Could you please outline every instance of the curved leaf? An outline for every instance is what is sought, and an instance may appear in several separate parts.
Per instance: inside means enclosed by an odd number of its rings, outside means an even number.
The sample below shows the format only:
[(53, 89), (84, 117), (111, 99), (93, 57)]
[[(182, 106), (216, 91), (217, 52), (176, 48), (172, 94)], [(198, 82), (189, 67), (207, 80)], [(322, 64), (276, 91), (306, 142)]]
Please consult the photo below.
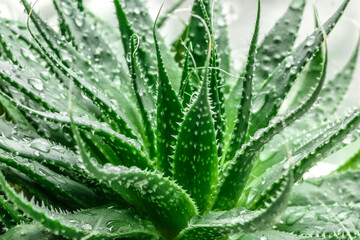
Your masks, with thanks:
[(231, 160), (235, 155), (236, 151), (238, 151), (245, 142), (246, 133), (247, 133), (249, 125), (249, 121), (251, 106), (253, 87), (253, 81), (255, 69), (256, 44), (257, 44), (260, 25), (260, 21), (261, 5), (259, 0), (258, 2), (257, 18), (256, 20), (254, 33), (251, 41), (248, 56), (247, 64), (245, 70), (244, 77), (242, 82), (243, 86), (242, 85), (241, 99), (238, 107), (237, 108), (237, 115), (231, 137), (225, 157), (227, 161)]
[(209, 209), (213, 199), (214, 188), (217, 183), (218, 171), (218, 165), (217, 148), (214, 125), (208, 97), (207, 78), (204, 78), (203, 85), (197, 98), (186, 115), (181, 127), (176, 146), (174, 161), (174, 179), (187, 190), (195, 201), (201, 213), (205, 212)]
[[(117, 206), (112, 205), (89, 209), (79, 211), (72, 213), (58, 212), (54, 210), (50, 210), (45, 207), (39, 206), (32, 201), (29, 202), (22, 194), (18, 195), (8, 184), (0, 172), (0, 180), (2, 188), (8, 198), (15, 203), (15, 205), (27, 215), (43, 225), (46, 228), (54, 232), (60, 233), (61, 235), (71, 239), (77, 238), (77, 239), (90, 236), (95, 239), (101, 239), (106, 238), (110, 239), (125, 238), (147, 239), (151, 236), (158, 235), (152, 224), (138, 217), (130, 210), (119, 209)], [(98, 218), (93, 216), (102, 216)]]
[(164, 172), (166, 176), (172, 176), (174, 160), (173, 158), (177, 135), (179, 134), (179, 125), (183, 119), (182, 105), (172, 85), (171, 85), (167, 71), (164, 66), (163, 59), (160, 50), (156, 33), (156, 19), (153, 31), (155, 45), (158, 64), (158, 70), (159, 80), (158, 79), (157, 113), (157, 164), (160, 171)]
[(282, 218), (282, 222), (276, 225), (277, 230), (295, 233), (295, 234), (299, 234), (316, 237), (322, 236), (327, 239), (331, 238), (340, 239), (352, 239), (353, 237), (360, 238), (359, 224), (360, 210), (358, 206), (328, 206), (324, 205), (322, 206), (311, 206), (289, 207)]
[(264, 230), (271, 227), (278, 219), (287, 207), (287, 201), (290, 195), (291, 188), (293, 184), (292, 173), (291, 170), (287, 179), (282, 184), (276, 196), (272, 201), (268, 203), (268, 207), (264, 210), (251, 212), (241, 207), (234, 208), (228, 211), (216, 212), (212, 212), (200, 217), (194, 217), (187, 228), (186, 228), (175, 238), (181, 240), (186, 240), (197, 239), (201, 240), (210, 239), (222, 239), (230, 234), (241, 232), (254, 232)]
[(360, 192), (358, 186), (360, 179), (360, 171), (345, 171), (347, 172), (338, 173), (328, 176), (312, 179), (308, 179), (299, 185), (294, 186), (289, 202), (289, 206), (305, 206), (310, 205), (312, 206), (325, 204), (328, 205), (343, 205), (347, 204), (352, 203), (356, 204), (360, 202)]
[(21, 224), (12, 228), (5, 234), (1, 236), (1, 240), (12, 240), (16, 239), (27, 240), (35, 240), (33, 239), (40, 240), (61, 240), (64, 238), (55, 235), (46, 230), (44, 227), (39, 224)]
[(337, 10), (328, 20), (323, 26), (322, 28), (318, 28), (309, 36), (288, 56), (280, 63), (262, 86), (261, 91), (254, 99), (251, 117), (250, 119), (251, 123), (249, 130), (249, 136), (253, 136), (256, 131), (267, 126), (271, 120), (277, 113), (293, 82), (297, 79), (297, 75), (303, 70), (309, 60), (314, 56), (324, 39), (323, 32), (323, 28), (326, 34), (330, 33), (342, 15), (350, 0), (344, 0), (340, 7)]
[(143, 171), (137, 168), (127, 168), (122, 166), (116, 167), (111, 165), (107, 165), (103, 168), (91, 160), (85, 148), (75, 123), (72, 120), (72, 127), (76, 141), (79, 147), (82, 158), (87, 169), (94, 177), (108, 183), (112, 189), (125, 199), (129, 203), (133, 205), (139, 210), (145, 212), (164, 236), (170, 238), (174, 237), (178, 232), (186, 226), (190, 218), (197, 214), (197, 210), (191, 198), (186, 194), (184, 190), (175, 183), (166, 178), (156, 173)]

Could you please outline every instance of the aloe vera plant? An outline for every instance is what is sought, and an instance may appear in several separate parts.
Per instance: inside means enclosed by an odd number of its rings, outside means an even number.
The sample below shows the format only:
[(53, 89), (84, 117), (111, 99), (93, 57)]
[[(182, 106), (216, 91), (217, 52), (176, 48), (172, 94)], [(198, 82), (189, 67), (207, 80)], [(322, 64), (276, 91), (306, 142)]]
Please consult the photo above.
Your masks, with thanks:
[(115, 29), (88, 11), (81, 0), (52, 0), (59, 17), (59, 32), (53, 29), (39, 17), (27, 0), (21, 0), (28, 15), (27, 24), (0, 18), (0, 132), (0, 207), (1, 239), (174, 239), (178, 240), (225, 239), (360, 239), (359, 153), (339, 168), (336, 173), (316, 179), (309, 179), (295, 185), (311, 167), (337, 150), (355, 141), (360, 135), (360, 106), (343, 117), (334, 117), (351, 82), (358, 56), (359, 42), (343, 71), (327, 81), (327, 39), (351, 0), (345, 0), (324, 24), (317, 22), (317, 27), (302, 43), (294, 47), (306, 0), (292, 0), (287, 10), (263, 40), (259, 41), (261, 4), (258, 0), (257, 16), (246, 64), (233, 82), (229, 44), (221, 1), (194, 0), (190, 20), (178, 40), (170, 48), (157, 31), (166, 22), (167, 18), (183, 1), (179, 1), (164, 15), (159, 14), (155, 21), (151, 19), (142, 0), (113, 0), (119, 28)]

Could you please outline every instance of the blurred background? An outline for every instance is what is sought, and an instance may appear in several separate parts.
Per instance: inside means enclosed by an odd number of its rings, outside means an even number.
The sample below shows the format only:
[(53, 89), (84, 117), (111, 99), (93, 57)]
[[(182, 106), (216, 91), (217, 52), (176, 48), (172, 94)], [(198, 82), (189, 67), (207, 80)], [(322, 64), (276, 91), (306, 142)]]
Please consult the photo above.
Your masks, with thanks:
[[(257, 1), (253, 0), (216, 0), (224, 3), (224, 11), (229, 28), (229, 36), (232, 52), (232, 63), (235, 70), (241, 68), (246, 60), (246, 56), (254, 27), (257, 5)], [(328, 77), (330, 78), (340, 71), (351, 55), (358, 39), (360, 30), (360, 0), (352, 0), (342, 18), (328, 39), (329, 51), (329, 58)], [(313, 31), (314, 27), (313, 4), (317, 7), (321, 21), (325, 22), (330, 15), (336, 10), (343, 0), (307, 0), (307, 7), (306, 7), (299, 37), (297, 43), (301, 42), (309, 34)], [(265, 33), (269, 31), (279, 17), (284, 13), (291, 0), (262, 0), (261, 32), (260, 39), (262, 39)], [(177, 38), (182, 31), (184, 25), (183, 21), (187, 21), (190, 14), (192, 0), (187, 0), (175, 13), (161, 31), (167, 42), (170, 43)], [(307, 174), (307, 177), (322, 175), (332, 171), (337, 165), (360, 149), (360, 140), (334, 155), (318, 165)], [(113, 4), (111, 0), (84, 0), (85, 6), (101, 18), (116, 26), (117, 22), (114, 12)], [(10, 18), (25, 22), (27, 17), (24, 13), (23, 8), (19, 1), (11, 0), (0, 0), (0, 17)], [(355, 71), (354, 81), (351, 86), (348, 94), (341, 109), (345, 112), (354, 106), (360, 106), (360, 60)], [(55, 28), (57, 28), (57, 16), (51, 0), (39, 0), (35, 8), (37, 12)], [(171, 7), (173, 3), (179, 0), (146, 0), (151, 15), (155, 17), (162, 3), (165, 1), (165, 8)]]

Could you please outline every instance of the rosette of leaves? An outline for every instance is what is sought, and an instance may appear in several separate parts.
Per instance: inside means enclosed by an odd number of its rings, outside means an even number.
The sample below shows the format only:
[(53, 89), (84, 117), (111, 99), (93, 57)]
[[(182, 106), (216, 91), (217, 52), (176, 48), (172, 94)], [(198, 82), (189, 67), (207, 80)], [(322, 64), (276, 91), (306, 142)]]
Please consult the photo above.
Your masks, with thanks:
[(294, 186), (311, 167), (329, 155), (359, 138), (360, 107), (343, 116), (334, 117), (350, 84), (358, 56), (358, 44), (350, 59), (335, 77), (326, 81), (327, 57), (326, 39), (351, 1), (345, 0), (324, 24), (319, 24), (303, 42), (294, 47), (306, 0), (292, 0), (288, 9), (262, 41), (258, 41), (260, 14), (260, 1), (246, 65), (235, 80), (232, 73), (226, 26), (221, 1), (195, 0), (190, 19), (179, 39), (169, 48), (157, 30), (182, 1), (176, 4), (157, 21), (152, 21), (142, 0), (114, 0), (119, 29), (115, 29), (89, 12), (80, 0), (53, 0), (59, 19), (59, 32), (53, 29), (39, 17), (26, 0), (21, 0), (29, 17), (27, 24), (0, 19), (0, 102), (3, 115), (0, 119), (0, 181), (1, 185), (0, 204), (1, 239), (258, 239), (354, 239), (360, 236), (360, 194), (357, 188), (360, 176), (358, 154), (351, 159), (334, 174), (317, 179), (311, 179)]

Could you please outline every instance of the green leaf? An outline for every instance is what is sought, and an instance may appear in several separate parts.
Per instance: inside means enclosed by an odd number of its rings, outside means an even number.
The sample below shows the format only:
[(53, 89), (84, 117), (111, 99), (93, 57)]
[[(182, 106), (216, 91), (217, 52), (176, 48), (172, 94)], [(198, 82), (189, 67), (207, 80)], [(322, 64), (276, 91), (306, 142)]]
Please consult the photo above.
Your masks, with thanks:
[(179, 125), (183, 119), (183, 108), (172, 85), (171, 85), (167, 71), (164, 66), (164, 62), (160, 50), (156, 33), (156, 25), (157, 19), (156, 19), (153, 31), (155, 45), (158, 62), (158, 70), (159, 78), (157, 102), (157, 165), (159, 170), (163, 172), (167, 176), (172, 176), (174, 160), (173, 157), (175, 151), (174, 150), (176, 143), (176, 139), (180, 129)]
[(324, 205), (322, 206), (309, 206), (289, 207), (284, 215), (283, 215), (281, 223), (277, 224), (276, 229), (282, 231), (291, 232), (300, 235), (304, 235), (316, 237), (322, 236), (327, 239), (331, 238), (340, 239), (352, 239), (360, 237), (359, 226), (360, 209), (356, 206), (328, 206)]
[(62, 200), (69, 205), (72, 204), (72, 208), (75, 209), (80, 207), (84, 207), (95, 206), (101, 203), (100, 199), (88, 188), (82, 184), (74, 181), (66, 177), (56, 173), (47, 167), (41, 164), (22, 157), (17, 156), (13, 156), (11, 153), (0, 150), (0, 161), (5, 164), (14, 168), (25, 174), (29, 177), (35, 180), (38, 184), (46, 189), (50, 192), (54, 194), (57, 198)]
[[(274, 27), (270, 31), (260, 45), (257, 50), (256, 60), (258, 64), (255, 70), (255, 73), (253, 81), (254, 87), (254, 95), (258, 95), (261, 88), (265, 81), (278, 65), (285, 57), (291, 49), (296, 39), (296, 34), (300, 25), (305, 4), (305, 0), (293, 0), (289, 6), (283, 17), (279, 19)], [(242, 90), (243, 80), (244, 74), (243, 72), (232, 89), (225, 105), (227, 120), (228, 134), (232, 132), (234, 127), (234, 122), (237, 115), (237, 107), (240, 101), (241, 94), (239, 94)], [(253, 108), (256, 109), (256, 102)]]
[(179, 92), (179, 97), (182, 101), (182, 104), (185, 109), (189, 104), (190, 104), (192, 95), (192, 91), (191, 89), (190, 82), (189, 82), (191, 78), (188, 76), (190, 72), (189, 66), (190, 56), (190, 49), (189, 51), (190, 44), (188, 44), (185, 59), (183, 69), (181, 82)]
[[(262, 86), (260, 91), (261, 93), (254, 98), (252, 113), (250, 118), (251, 124), (249, 130), (249, 136), (253, 136), (256, 131), (267, 126), (272, 118), (276, 115), (293, 82), (297, 79), (297, 75), (302, 71), (306, 64), (315, 54), (324, 39), (322, 28), (318, 28), (309, 36), (288, 56), (280, 63)], [(350, 1), (348, 0), (344, 0), (340, 7), (338, 9), (323, 26), (323, 28), (326, 34), (330, 33), (342, 15), (347, 6)]]
[(360, 124), (360, 109), (357, 109), (350, 115), (335, 123), (326, 130), (322, 132), (315, 138), (303, 145), (295, 151), (292, 154), (291, 158), (286, 158), (277, 164), (267, 169), (264, 174), (258, 177), (249, 184), (245, 190), (243, 195), (240, 201), (240, 205), (245, 206), (250, 209), (256, 209), (257, 206), (262, 206), (262, 203), (267, 197), (272, 195), (272, 191), (277, 188), (278, 183), (286, 174), (286, 170), (289, 165), (294, 167), (294, 181), (299, 181), (303, 175), (307, 171), (318, 162), (330, 154), (339, 144), (343, 144), (343, 141), (349, 133), (357, 129)]
[(91, 61), (90, 65), (99, 65), (99, 69), (110, 79), (113, 81), (120, 81), (121, 85), (121, 92), (129, 92), (130, 88), (130, 83), (128, 74), (124, 69), (100, 34), (98, 32), (95, 24), (90, 21), (91, 17), (88, 17), (89, 13), (79, 10), (77, 7), (77, 3), (73, 1), (69, 0), (62, 1), (58, 0), (52, 0), (59, 15), (61, 22), (60, 26), (62, 30), (68, 33), (71, 40), (76, 49), (83, 54), (88, 59)]
[(41, 223), (44, 227), (48, 229), (52, 232), (60, 233), (61, 235), (71, 239), (77, 238), (77, 239), (89, 236), (96, 239), (110, 238), (108, 239), (125, 238), (145, 239), (151, 236), (156, 236), (157, 232), (151, 223), (143, 220), (137, 216), (130, 210), (119, 209), (116, 205), (111, 205), (83, 210), (72, 213), (58, 212), (54, 210), (50, 210), (45, 207), (39, 206), (32, 201), (29, 202), (22, 194), (18, 195), (8, 184), (0, 172), (0, 180), (2, 188), (8, 198), (15, 203), (15, 205), (27, 215), (36, 221)]
[[(156, 56), (150, 51), (156, 48), (152, 39), (152, 32), (153, 22), (150, 17), (144, 4), (139, 0), (128, 1), (120, 0), (114, 0), (121, 36), (125, 51), (126, 57), (129, 53), (129, 39), (134, 34), (138, 35), (141, 43), (138, 48), (138, 53), (141, 67), (144, 69), (145, 75), (148, 80), (147, 83), (153, 90), (154, 93), (156, 89), (157, 77), (154, 67), (156, 64)], [(165, 67), (172, 85), (176, 91), (179, 89), (181, 76), (180, 71), (169, 50), (166, 46), (161, 38), (159, 38), (159, 46), (163, 59), (167, 63)]]
[(241, 148), (242, 144), (244, 144), (246, 135), (249, 125), (249, 121), (251, 106), (253, 87), (253, 79), (255, 70), (255, 66), (256, 46), (257, 44), (260, 25), (260, 20), (261, 6), (260, 1), (258, 1), (257, 20), (256, 20), (254, 33), (251, 41), (248, 56), (247, 64), (245, 70), (241, 95), (241, 99), (237, 108), (237, 116), (235, 121), (234, 128), (233, 133), (232, 131), (230, 142), (229, 142), (226, 154), (226, 162), (234, 158), (236, 151)]
[(360, 178), (360, 171), (345, 171), (347, 172), (338, 173), (328, 176), (317, 178), (312, 179), (308, 179), (299, 185), (293, 187), (292, 193), (289, 202), (289, 206), (303, 206), (312, 205), (312, 206), (325, 204), (328, 205), (343, 205), (347, 204), (352, 203), (356, 204), (360, 202), (360, 191), (358, 190), (358, 186)]
[[(35, 41), (41, 49), (44, 55), (46, 55), (51, 61), (52, 66), (60, 71), (64, 75), (72, 80), (76, 86), (80, 88), (84, 94), (98, 105), (102, 109), (102, 113), (110, 124), (113, 127), (130, 137), (134, 138), (138, 135), (136, 131), (142, 129), (140, 120), (137, 112), (134, 112), (134, 107), (125, 96), (114, 87), (110, 80), (104, 77), (96, 68), (91, 66), (88, 61), (84, 60), (80, 54), (68, 43), (63, 40), (60, 35), (50, 28), (47, 24), (42, 21), (36, 13), (32, 12), (30, 16), (37, 29), (41, 34), (43, 38), (48, 44), (49, 48), (46, 48), (42, 42), (33, 34), (29, 27), (29, 31)], [(30, 12), (31, 7), (26, 0), (21, 0), (27, 12)], [(79, 70), (83, 70), (82, 77), (79, 72), (76, 73), (69, 68), (71, 64)], [(106, 94), (98, 90), (100, 89), (106, 89)], [(124, 111), (120, 110), (119, 105), (123, 106), (125, 109)], [(115, 103), (110, 100), (111, 99), (115, 100)], [(63, 59), (61, 61), (57, 58)], [(129, 120), (130, 117), (132, 121)]]
[(156, 153), (155, 144), (155, 136), (154, 132), (153, 127), (155, 128), (154, 124), (151, 123), (155, 122), (152, 120), (154, 115), (153, 111), (156, 109), (151, 109), (151, 113), (147, 111), (149, 105), (154, 105), (153, 98), (148, 96), (151, 96), (150, 89), (145, 85), (145, 81), (141, 78), (143, 74), (139, 66), (136, 52), (135, 39), (135, 35), (133, 35), (130, 40), (130, 46), (131, 50), (130, 59), (130, 70), (132, 82), (133, 89), (135, 93), (136, 98), (138, 107), (139, 107), (142, 118), (143, 124), (145, 128), (146, 137), (147, 141), (147, 148), (149, 153), (149, 157), (152, 159), (154, 158)]
[(213, 198), (214, 188), (217, 183), (218, 171), (218, 165), (217, 148), (214, 125), (208, 97), (207, 77), (203, 79), (203, 85), (197, 98), (186, 115), (181, 127), (176, 146), (174, 161), (174, 179), (187, 190), (195, 201), (201, 213), (206, 212), (211, 206)]
[(254, 84), (254, 89), (256, 93), (259, 93), (260, 88), (262, 87), (265, 81), (270, 75), (273, 71), (284, 59), (291, 50), (296, 39), (298, 30), (300, 26), (301, 21), (305, 6), (305, 0), (292, 0), (287, 10), (282, 17), (278, 20), (273, 28), (269, 31), (260, 45), (259, 45), (256, 59), (257, 59), (258, 66), (255, 71)]
[(266, 209), (252, 212), (240, 207), (234, 208), (228, 211), (214, 212), (209, 213), (201, 217), (196, 216), (191, 221), (188, 227), (183, 230), (176, 239), (183, 240), (190, 239), (197, 239), (201, 240), (210, 239), (221, 239), (227, 235), (242, 232), (254, 232), (264, 230), (271, 227), (278, 219), (287, 207), (287, 201), (290, 195), (291, 188), (293, 183), (291, 170), (286, 181), (284, 181), (277, 195), (274, 200), (268, 203), (268, 207)]
[(300, 236), (296, 235), (296, 234), (279, 231), (273, 230), (266, 230), (268, 231), (263, 231), (256, 233), (242, 234), (232, 235), (231, 238), (233, 240), (285, 240), (283, 239), (290, 240), (325, 240), (325, 238), (316, 238), (312, 237)]
[(122, 166), (116, 167), (109, 165), (105, 165), (103, 169), (97, 164), (91, 160), (86, 150), (74, 121), (72, 121), (72, 129), (86, 168), (95, 178), (106, 182), (110, 185), (112, 189), (125, 199), (129, 203), (133, 205), (139, 210), (146, 213), (160, 231), (165, 237), (172, 238), (182, 229), (186, 226), (190, 218), (197, 214), (197, 210), (191, 198), (185, 192), (185, 191), (172, 181), (156, 173), (143, 171), (137, 168), (127, 168)]
[[(121, 134), (118, 133), (111, 129), (108, 125), (90, 120), (86, 118), (76, 117), (72, 117), (78, 126), (82, 129), (92, 132), (102, 138), (107, 144), (111, 145), (121, 161), (124, 165), (129, 167), (136, 166), (142, 169), (153, 169), (152, 165), (148, 158), (142, 153), (140, 143), (133, 139), (130, 139)], [(34, 115), (42, 119), (59, 124), (65, 124), (70, 126), (71, 122), (69, 117), (65, 115), (47, 112), (38, 111), (27, 107), (19, 103), (16, 103), (18, 108), (20, 108), (29, 114)]]
[(36, 130), (34, 128), (20, 111), (8, 100), (1, 95), (0, 96), (0, 105), (3, 106), (8, 116), (21, 128), (31, 133), (31, 135), (36, 136), (37, 134)]
[(39, 224), (21, 224), (12, 228), (5, 234), (1, 236), (1, 240), (12, 240), (16, 239), (27, 240), (59, 240), (63, 239), (62, 237), (58, 236), (56, 236), (48, 231), (42, 226)]
[(2, 209), (3, 210), (9, 215), (14, 222), (14, 223), (19, 224), (22, 222), (28, 222), (28, 219), (25, 219), (17, 209), (11, 204), (1, 195), (0, 196), (0, 205)]
[(237, 152), (235, 156), (229, 163), (227, 167), (223, 170), (223, 174), (220, 183), (219, 192), (214, 207), (221, 209), (229, 209), (235, 206), (241, 195), (248, 180), (255, 161), (260, 151), (266, 143), (268, 143), (275, 135), (279, 133), (287, 126), (291, 124), (305, 114), (313, 105), (317, 99), (325, 82), (327, 67), (327, 55), (328, 57), (327, 45), (325, 44), (326, 49), (325, 54), (325, 60), (322, 71), (322, 75), (317, 87), (313, 92), (309, 99), (293, 110), (282, 116), (277, 117), (271, 122), (269, 126), (258, 131), (252, 139), (247, 143), (243, 145), (241, 149)]
[(352, 157), (342, 165), (335, 171), (340, 172), (342, 172), (353, 169), (356, 170), (356, 169), (360, 169), (360, 151), (359, 151)]

